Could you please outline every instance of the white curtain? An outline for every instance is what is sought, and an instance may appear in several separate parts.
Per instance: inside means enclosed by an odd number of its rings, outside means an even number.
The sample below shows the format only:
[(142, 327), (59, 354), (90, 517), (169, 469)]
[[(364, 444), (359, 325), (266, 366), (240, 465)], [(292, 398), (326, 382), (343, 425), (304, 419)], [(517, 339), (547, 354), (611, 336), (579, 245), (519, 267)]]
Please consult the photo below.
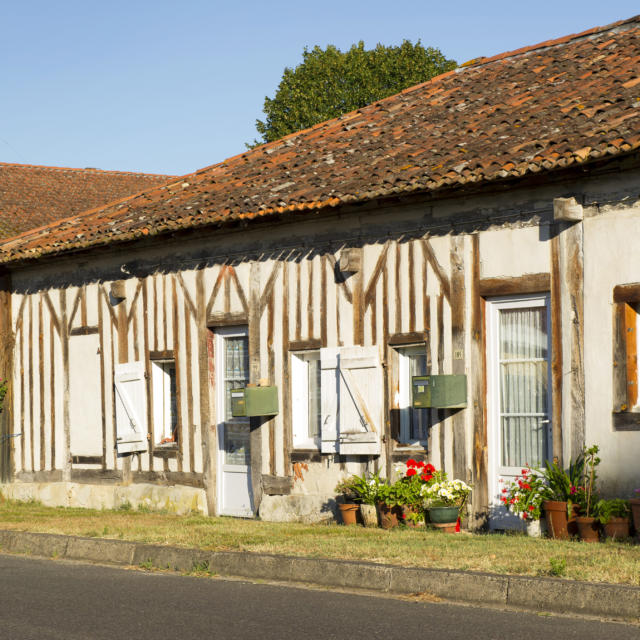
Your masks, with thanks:
[(542, 307), (501, 309), (499, 323), (500, 401), (502, 444), (502, 466), (518, 467), (528, 464), (538, 467), (547, 457), (548, 398), (547, 389), (548, 365), (546, 308)]

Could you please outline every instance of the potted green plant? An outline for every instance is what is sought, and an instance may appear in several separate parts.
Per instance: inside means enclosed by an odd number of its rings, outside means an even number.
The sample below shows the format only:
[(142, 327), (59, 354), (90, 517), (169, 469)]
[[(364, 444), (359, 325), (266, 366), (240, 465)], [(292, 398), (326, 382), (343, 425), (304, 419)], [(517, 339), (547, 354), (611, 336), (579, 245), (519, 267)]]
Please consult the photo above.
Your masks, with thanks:
[(353, 488), (360, 501), (359, 508), (363, 523), (365, 527), (376, 527), (378, 524), (378, 517), (376, 505), (380, 491), (380, 487), (385, 484), (377, 472), (373, 474), (364, 474), (361, 476), (353, 476)]
[(434, 481), (440, 476), (432, 464), (410, 459), (406, 462), (406, 468), (403, 476), (398, 479), (394, 485), (398, 502), (402, 510), (401, 518), (406, 525), (412, 527), (425, 525), (423, 498), (421, 494), (422, 487)]
[(335, 486), (335, 491), (338, 495), (337, 501), (342, 520), (344, 525), (353, 525), (357, 524), (357, 515), (359, 506), (357, 500), (358, 497), (355, 488), (355, 478), (352, 476), (342, 480)]
[(601, 525), (603, 526), (605, 537), (617, 540), (622, 540), (629, 537), (630, 529), (630, 516), (631, 512), (630, 508), (629, 501), (622, 499), (613, 499), (609, 500), (601, 500), (596, 503), (594, 510)]
[(431, 525), (446, 532), (451, 533), (459, 530), (459, 520), (462, 516), (462, 512), (472, 488), (460, 479), (446, 480), (446, 474), (442, 473), (442, 479), (424, 486), (421, 491), (428, 514), (429, 520)]
[(576, 493), (577, 501), (579, 508), (579, 514), (576, 519), (581, 540), (588, 542), (599, 542), (599, 523), (596, 517), (595, 507), (598, 502), (596, 491), (597, 474), (596, 469), (600, 462), (600, 458), (597, 456), (599, 449), (598, 445), (594, 445), (583, 452), (584, 457), (583, 480)]
[(551, 463), (546, 461), (543, 473), (545, 487), (543, 494), (542, 508), (544, 512), (549, 536), (556, 539), (567, 539), (572, 535), (577, 534), (577, 527), (575, 523), (576, 507), (574, 498), (583, 473), (584, 463), (584, 458), (581, 453), (570, 465), (568, 470), (562, 469), (555, 460)]
[(541, 471), (528, 466), (521, 470), (521, 475), (516, 478), (509, 486), (502, 489), (501, 501), (508, 509), (522, 518), (525, 523), (528, 535), (532, 537), (541, 537), (546, 529), (541, 520), (542, 512), (542, 504), (546, 489), (545, 481)]
[(400, 498), (396, 485), (382, 484), (379, 488), (377, 506), (380, 522), (380, 526), (384, 529), (389, 529), (397, 526), (401, 518), (402, 512), (400, 505)]

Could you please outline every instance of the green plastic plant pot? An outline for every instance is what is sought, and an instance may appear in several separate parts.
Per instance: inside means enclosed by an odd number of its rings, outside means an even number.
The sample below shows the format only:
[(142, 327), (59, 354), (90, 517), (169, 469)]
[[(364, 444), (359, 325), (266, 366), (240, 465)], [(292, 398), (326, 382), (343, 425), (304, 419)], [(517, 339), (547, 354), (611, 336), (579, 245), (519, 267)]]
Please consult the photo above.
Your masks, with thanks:
[(447, 524), (456, 522), (459, 514), (459, 509), (456, 505), (452, 507), (432, 507), (428, 509), (430, 523), (435, 524)]

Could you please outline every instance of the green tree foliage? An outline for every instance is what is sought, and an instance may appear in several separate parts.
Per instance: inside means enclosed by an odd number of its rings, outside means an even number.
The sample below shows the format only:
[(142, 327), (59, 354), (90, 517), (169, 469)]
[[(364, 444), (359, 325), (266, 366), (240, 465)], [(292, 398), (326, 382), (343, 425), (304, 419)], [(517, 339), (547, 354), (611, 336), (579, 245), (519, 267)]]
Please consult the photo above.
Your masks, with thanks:
[(456, 67), (456, 61), (447, 59), (438, 49), (423, 46), (419, 40), (415, 45), (405, 39), (401, 45), (388, 47), (378, 44), (373, 50), (365, 50), (362, 40), (344, 53), (331, 44), (324, 50), (317, 46), (310, 50), (305, 47), (302, 63), (293, 69), (285, 68), (282, 79), (273, 98), (266, 97), (264, 105), (265, 120), (256, 122), (257, 131), (262, 137), (262, 141), (254, 141), (254, 145), (276, 140), (288, 134), (338, 116), (399, 92), (408, 87), (422, 82)]

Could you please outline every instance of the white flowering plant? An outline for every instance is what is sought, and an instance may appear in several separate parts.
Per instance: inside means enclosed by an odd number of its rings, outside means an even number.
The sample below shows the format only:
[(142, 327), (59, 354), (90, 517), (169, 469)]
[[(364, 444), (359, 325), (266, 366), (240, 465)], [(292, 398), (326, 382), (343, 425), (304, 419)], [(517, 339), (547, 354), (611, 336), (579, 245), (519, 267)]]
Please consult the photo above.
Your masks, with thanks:
[(424, 503), (425, 508), (436, 507), (457, 507), (462, 508), (466, 502), (471, 491), (472, 487), (460, 479), (450, 480), (445, 479), (423, 487), (421, 493)]
[(380, 478), (378, 473), (368, 474), (364, 473), (361, 477), (356, 475), (352, 476), (352, 488), (361, 502), (365, 504), (375, 505), (379, 499), (386, 483)]

